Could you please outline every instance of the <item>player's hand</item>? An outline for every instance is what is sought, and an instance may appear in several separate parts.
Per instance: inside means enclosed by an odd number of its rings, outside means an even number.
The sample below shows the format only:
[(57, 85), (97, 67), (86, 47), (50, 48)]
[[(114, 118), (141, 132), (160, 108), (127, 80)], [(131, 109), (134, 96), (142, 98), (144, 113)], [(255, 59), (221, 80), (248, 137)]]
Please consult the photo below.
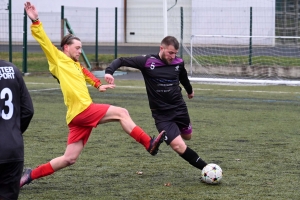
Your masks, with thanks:
[(194, 96), (194, 90), (192, 93), (187, 95), (189, 99), (192, 99)]
[(110, 84), (114, 84), (114, 77), (110, 74), (105, 74), (105, 78), (104, 76), (106, 82)]
[(31, 20), (35, 20), (38, 19), (38, 13), (34, 5), (33, 6), (30, 2), (26, 2), (24, 5), (25, 10), (28, 16)]
[(104, 92), (108, 89), (114, 89), (115, 88), (115, 84), (105, 84), (107, 85), (102, 85), (97, 89), (101, 92)]

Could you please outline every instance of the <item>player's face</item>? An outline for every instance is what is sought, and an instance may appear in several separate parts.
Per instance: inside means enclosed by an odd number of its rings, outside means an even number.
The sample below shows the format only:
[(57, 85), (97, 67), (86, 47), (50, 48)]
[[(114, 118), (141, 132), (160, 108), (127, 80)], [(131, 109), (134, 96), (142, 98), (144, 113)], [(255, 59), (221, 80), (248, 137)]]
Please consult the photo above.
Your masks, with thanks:
[(174, 46), (170, 45), (168, 46), (161, 46), (160, 49), (160, 56), (163, 61), (168, 64), (171, 64), (175, 57), (178, 52), (179, 51), (175, 49)]
[(78, 61), (79, 61), (80, 56), (82, 52), (82, 45), (80, 41), (73, 39), (73, 43), (68, 45), (66, 45), (65, 50), (65, 54), (71, 58), (73, 60), (77, 62)]

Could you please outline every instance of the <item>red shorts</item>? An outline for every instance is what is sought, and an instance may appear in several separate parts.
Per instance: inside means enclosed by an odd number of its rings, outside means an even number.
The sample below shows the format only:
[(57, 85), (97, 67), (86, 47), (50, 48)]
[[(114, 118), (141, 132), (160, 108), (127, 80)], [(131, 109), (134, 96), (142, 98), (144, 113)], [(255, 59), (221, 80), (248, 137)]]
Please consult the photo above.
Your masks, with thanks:
[(88, 140), (89, 137), (93, 128), (97, 127), (97, 126), (99, 122), (105, 115), (107, 111), (110, 106), (109, 104), (98, 104), (92, 103), (90, 106), (81, 113), (74, 117), (70, 123), (68, 124), (69, 130), (69, 132), (67, 144), (71, 144), (77, 142), (81, 140), (83, 141), (83, 145), (85, 145)]

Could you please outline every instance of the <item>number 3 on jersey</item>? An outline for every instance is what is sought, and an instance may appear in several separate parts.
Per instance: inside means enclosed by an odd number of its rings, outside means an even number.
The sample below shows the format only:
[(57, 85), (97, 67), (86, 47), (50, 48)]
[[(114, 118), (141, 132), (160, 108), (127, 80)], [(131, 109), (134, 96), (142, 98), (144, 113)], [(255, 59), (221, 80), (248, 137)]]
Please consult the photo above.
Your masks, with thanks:
[(12, 117), (14, 108), (12, 102), (13, 95), (12, 94), (11, 90), (8, 88), (4, 88), (1, 92), (1, 97), (0, 97), (1, 99), (5, 99), (6, 94), (8, 97), (7, 101), (6, 99), (4, 105), (6, 107), (8, 107), (8, 112), (6, 113), (5, 114), (4, 107), (1, 111), (1, 115), (3, 119), (8, 120)]

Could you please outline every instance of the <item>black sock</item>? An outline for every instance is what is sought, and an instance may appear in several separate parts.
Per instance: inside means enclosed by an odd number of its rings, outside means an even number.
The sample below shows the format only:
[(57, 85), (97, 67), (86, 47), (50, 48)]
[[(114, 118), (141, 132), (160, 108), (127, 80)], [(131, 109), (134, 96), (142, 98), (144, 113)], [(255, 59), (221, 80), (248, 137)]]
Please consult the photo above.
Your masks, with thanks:
[(198, 154), (188, 147), (187, 147), (186, 151), (181, 155), (180, 156), (187, 161), (192, 165), (197, 168), (201, 170), (208, 164), (200, 158)]

